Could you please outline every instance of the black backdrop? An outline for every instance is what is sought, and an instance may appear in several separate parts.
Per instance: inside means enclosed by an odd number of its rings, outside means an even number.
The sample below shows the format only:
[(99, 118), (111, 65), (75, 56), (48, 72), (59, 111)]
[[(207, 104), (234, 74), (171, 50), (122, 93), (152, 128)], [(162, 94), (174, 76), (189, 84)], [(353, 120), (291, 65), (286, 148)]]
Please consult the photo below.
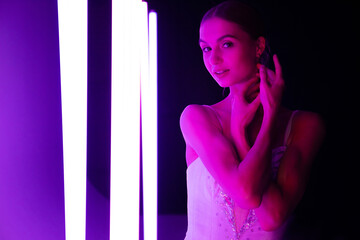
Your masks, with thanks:
[[(277, 53), (283, 68), (286, 84), (286, 90), (283, 101), (284, 105), (290, 108), (314, 111), (323, 115), (327, 128), (326, 139), (314, 165), (309, 185), (304, 197), (297, 210), (300, 223), (310, 226), (317, 226), (323, 239), (331, 239), (338, 235), (348, 235), (354, 220), (356, 203), (355, 198), (358, 180), (354, 171), (357, 166), (358, 155), (355, 150), (356, 135), (355, 128), (357, 111), (356, 90), (358, 62), (358, 27), (354, 16), (359, 10), (352, 1), (314, 1), (258, 0), (249, 2), (256, 6), (263, 15), (268, 29), (268, 37), (273, 53)], [(178, 124), (180, 115), (185, 106), (192, 103), (203, 104), (211, 104), (223, 98), (223, 90), (217, 86), (203, 66), (201, 52), (198, 46), (198, 33), (199, 23), (204, 12), (219, 1), (203, 0), (148, 0), (149, 7), (158, 13), (159, 87), (159, 214), (186, 214), (186, 177), (185, 146)], [(109, 0), (89, 0), (89, 95), (88, 140), (88, 178), (105, 196), (109, 195), (110, 98), (111, 5)]]

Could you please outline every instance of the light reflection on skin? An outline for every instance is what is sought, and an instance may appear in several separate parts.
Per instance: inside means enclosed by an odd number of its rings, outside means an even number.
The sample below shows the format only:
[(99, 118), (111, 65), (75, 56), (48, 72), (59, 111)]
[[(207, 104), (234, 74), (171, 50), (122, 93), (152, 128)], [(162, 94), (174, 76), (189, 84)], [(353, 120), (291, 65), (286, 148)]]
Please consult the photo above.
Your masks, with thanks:
[(254, 39), (237, 24), (217, 17), (213, 17), (201, 23), (199, 45), (202, 50), (205, 67), (220, 86), (230, 88), (230, 94), (223, 100), (212, 106), (219, 118), (210, 109), (200, 105), (189, 105), (182, 114), (180, 121), (181, 128), (186, 144), (186, 156), (188, 167), (194, 161), (199, 158), (214, 178), (231, 197), (235, 201), (240, 218), (236, 220), (238, 224), (243, 223), (247, 214), (240, 214), (254, 208), (262, 229), (269, 231), (277, 229), (289, 217), (304, 193), (308, 176), (314, 156), (318, 150), (324, 135), (324, 124), (318, 114), (302, 111), (298, 112), (293, 122), (290, 137), (291, 141), (286, 143), (287, 149), (281, 161), (277, 177), (273, 182), (271, 178), (271, 150), (283, 145), (285, 129), (293, 112), (281, 106), (281, 101), (284, 85), (281, 66), (277, 56), (273, 56), (275, 72), (258, 63), (259, 58), (265, 48), (265, 37)]
[[(265, 39), (261, 36), (258, 41), (251, 39), (250, 35), (241, 29), (237, 24), (218, 18), (212, 18), (203, 23), (200, 28), (200, 38), (199, 43), (203, 53), (203, 60), (207, 69), (221, 87), (228, 87), (233, 85), (237, 82), (243, 82), (256, 75), (257, 70), (256, 65), (256, 56), (263, 51), (265, 47)], [(226, 69), (231, 70), (227, 76), (226, 80), (217, 76), (216, 71), (223, 70)], [(206, 30), (211, 28), (211, 31)]]

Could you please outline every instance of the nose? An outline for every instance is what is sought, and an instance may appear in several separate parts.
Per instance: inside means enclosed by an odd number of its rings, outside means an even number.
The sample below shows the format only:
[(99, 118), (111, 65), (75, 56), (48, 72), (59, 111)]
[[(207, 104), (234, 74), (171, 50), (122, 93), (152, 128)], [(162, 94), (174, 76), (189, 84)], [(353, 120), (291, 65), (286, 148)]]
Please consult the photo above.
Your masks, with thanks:
[(211, 54), (209, 60), (210, 64), (213, 65), (218, 65), (218, 64), (222, 63), (223, 59), (221, 53), (219, 49), (214, 48), (211, 52)]

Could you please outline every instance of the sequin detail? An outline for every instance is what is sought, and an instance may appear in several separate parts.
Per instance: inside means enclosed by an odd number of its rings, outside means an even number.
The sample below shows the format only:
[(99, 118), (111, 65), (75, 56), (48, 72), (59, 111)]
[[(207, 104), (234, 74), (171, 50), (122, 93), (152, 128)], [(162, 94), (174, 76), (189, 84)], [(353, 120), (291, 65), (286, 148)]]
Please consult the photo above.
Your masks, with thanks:
[(257, 220), (257, 218), (255, 214), (255, 210), (253, 209), (251, 209), (248, 214), (247, 218), (241, 228), (239, 232), (239, 236), (237, 237), (240, 237), (240, 234), (244, 233), (246, 231), (252, 227), (253, 225)]
[(241, 235), (247, 231), (249, 229), (250, 229), (257, 220), (257, 218), (253, 209), (250, 210), (248, 215), (244, 223), (238, 231), (238, 229), (236, 225), (235, 209), (235, 204), (231, 197), (223, 191), (219, 184), (215, 183), (215, 195), (216, 203), (220, 205), (221, 208), (225, 214), (229, 223), (230, 223), (231, 229), (233, 233), (233, 238), (232, 236), (231, 240), (236, 240), (240, 239)]
[(216, 203), (221, 206), (221, 208), (225, 214), (226, 217), (229, 222), (233, 232), (236, 233), (236, 227), (234, 209), (234, 203), (232, 199), (223, 191), (219, 184), (215, 183), (215, 192), (214, 194)]
[(285, 152), (287, 147), (285, 146), (281, 146), (272, 150), (272, 178), (275, 179), (276, 179), (280, 164), (280, 161), (283, 156)]

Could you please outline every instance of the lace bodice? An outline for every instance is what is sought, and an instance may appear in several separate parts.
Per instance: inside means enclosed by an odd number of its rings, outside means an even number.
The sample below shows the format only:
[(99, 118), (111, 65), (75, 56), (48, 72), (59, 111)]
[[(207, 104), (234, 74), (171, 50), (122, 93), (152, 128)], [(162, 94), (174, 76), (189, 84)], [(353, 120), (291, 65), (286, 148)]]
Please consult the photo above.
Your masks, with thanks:
[[(286, 228), (286, 223), (276, 231), (270, 232), (266, 232), (261, 228), (255, 213), (254, 209), (249, 210), (242, 225), (236, 222), (236, 210), (234, 201), (223, 190), (207, 170), (199, 157), (191, 163), (187, 170), (188, 206), (188, 228), (185, 240), (220, 240), (259, 239), (265, 240), (280, 239)], [(292, 119), (295, 112), (293, 112), (288, 124), (285, 134), (284, 141), (284, 145), (276, 148), (272, 150), (272, 166), (273, 178), (276, 178), (282, 156), (286, 150), (286, 142), (290, 132)]]

